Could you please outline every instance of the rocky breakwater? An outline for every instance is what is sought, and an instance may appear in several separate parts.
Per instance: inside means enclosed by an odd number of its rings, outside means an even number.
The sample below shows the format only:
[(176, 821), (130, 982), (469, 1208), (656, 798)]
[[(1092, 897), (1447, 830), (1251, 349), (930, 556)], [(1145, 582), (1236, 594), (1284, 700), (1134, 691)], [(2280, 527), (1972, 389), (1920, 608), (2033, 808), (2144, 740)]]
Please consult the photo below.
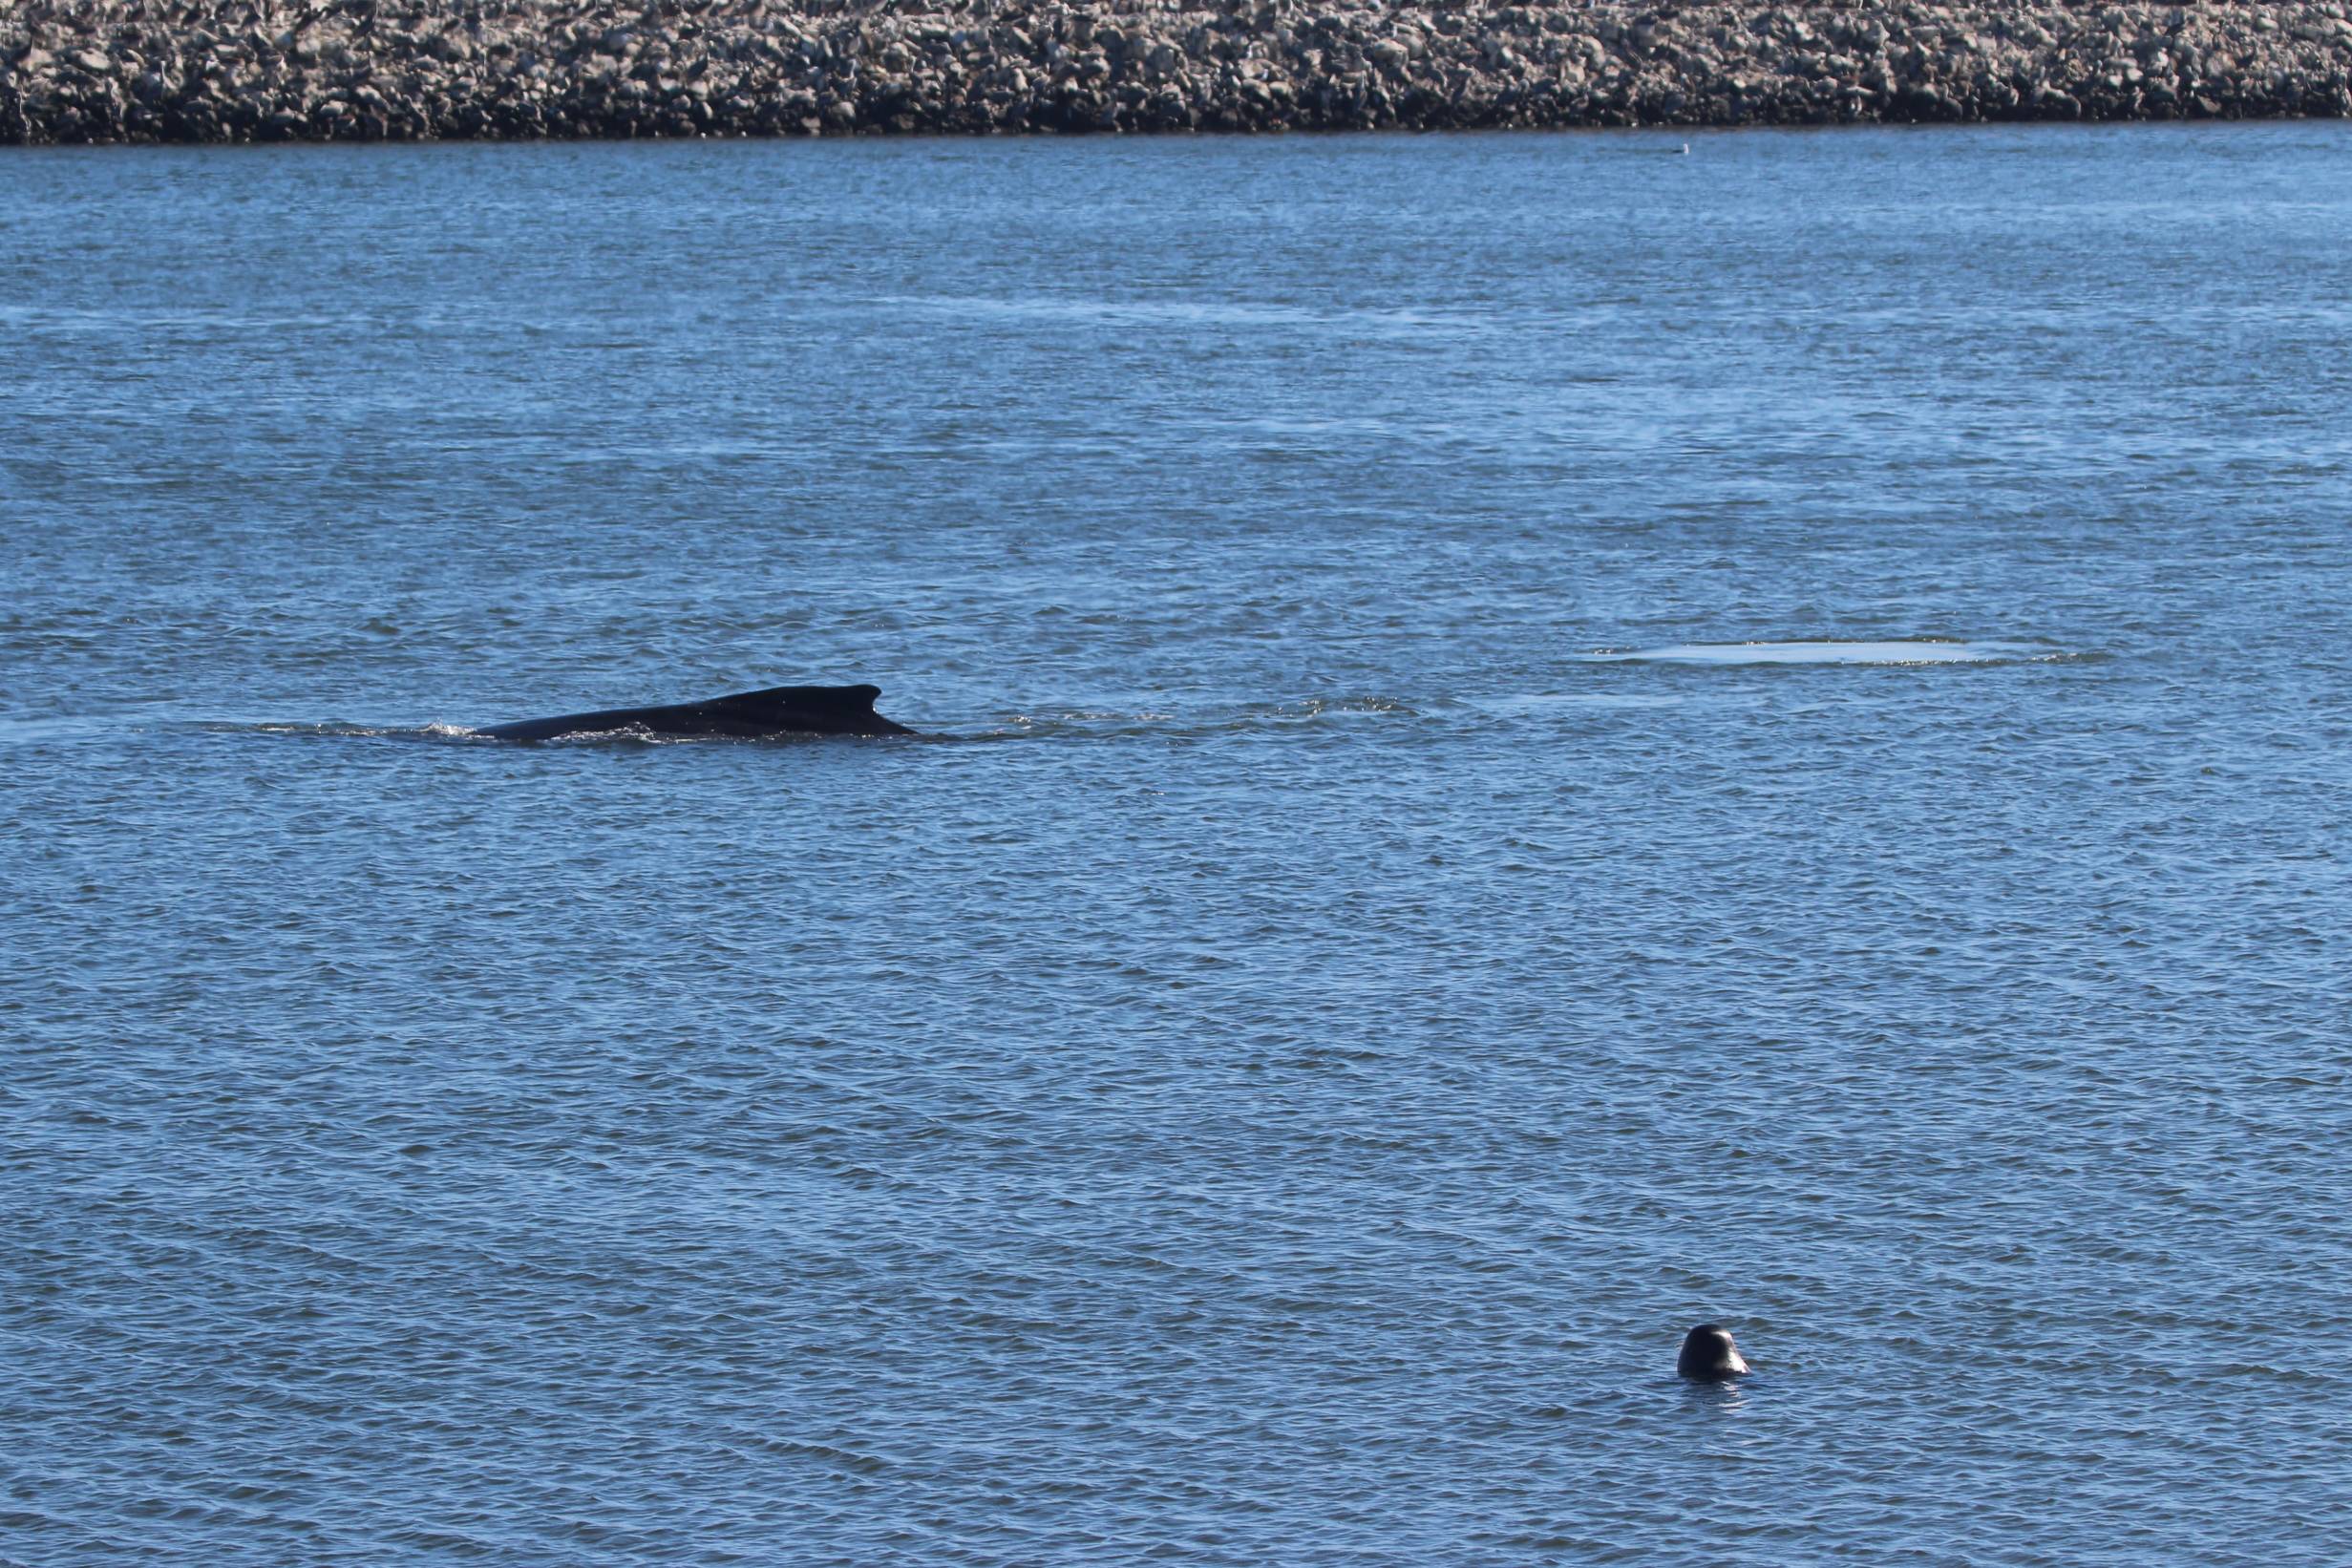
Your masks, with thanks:
[(308, 5), (36, 1), (0, 7), (0, 142), (343, 140), (961, 133), (1791, 124), (2352, 116), (2352, 11), (2341, 3), (2072, 6), (2046, 4), (1319, 6), (1287, 0), (1207, 11), (1129, 0), (1085, 5), (930, 0), (930, 9), (697, 0), (624, 8), (531, 0), (328, 0)]

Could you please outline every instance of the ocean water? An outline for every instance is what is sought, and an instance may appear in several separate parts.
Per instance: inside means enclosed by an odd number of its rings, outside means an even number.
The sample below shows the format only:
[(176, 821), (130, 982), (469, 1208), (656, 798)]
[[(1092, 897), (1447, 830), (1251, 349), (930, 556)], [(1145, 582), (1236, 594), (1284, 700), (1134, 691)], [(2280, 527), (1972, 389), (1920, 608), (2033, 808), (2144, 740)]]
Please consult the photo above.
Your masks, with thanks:
[[(81, 1563), (2276, 1564), (2352, 1561), (2346, 812), (2352, 805), (2352, 127), (2300, 125), (1655, 136), (12, 152), (0, 164), (0, 1562)], [(794, 682), (868, 680), (914, 740), (499, 745), (471, 725)], [(1758, 1371), (1711, 1388), (1671, 1375), (1685, 1328), (1729, 1325)]]

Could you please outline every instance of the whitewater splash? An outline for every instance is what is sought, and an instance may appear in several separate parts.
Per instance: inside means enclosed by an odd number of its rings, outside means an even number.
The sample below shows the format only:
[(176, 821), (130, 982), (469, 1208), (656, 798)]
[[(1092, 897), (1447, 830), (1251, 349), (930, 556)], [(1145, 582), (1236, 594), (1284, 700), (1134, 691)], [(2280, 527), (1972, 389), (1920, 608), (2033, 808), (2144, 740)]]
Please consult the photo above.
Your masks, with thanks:
[(1969, 642), (1922, 639), (1857, 642), (1836, 641), (1763, 642), (1733, 644), (1686, 644), (1637, 650), (1595, 652), (1577, 656), (1581, 663), (1652, 662), (1720, 666), (1787, 665), (1862, 665), (1894, 666), (1942, 664), (1978, 664), (2055, 661), (2065, 655), (2042, 645), (2006, 642)]

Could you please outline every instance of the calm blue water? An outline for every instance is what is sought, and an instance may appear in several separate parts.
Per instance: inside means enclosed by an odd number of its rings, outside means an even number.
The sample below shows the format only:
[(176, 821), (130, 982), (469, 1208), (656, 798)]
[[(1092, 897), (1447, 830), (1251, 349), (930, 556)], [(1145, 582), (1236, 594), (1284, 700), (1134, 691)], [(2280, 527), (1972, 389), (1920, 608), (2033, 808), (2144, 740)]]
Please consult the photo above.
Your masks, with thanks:
[[(2352, 1560), (2346, 807), (2352, 800), (2352, 127), (1711, 136), (1598, 137), (21, 153), (0, 163), (0, 1559), (11, 1563), (2315, 1563)], [(498, 746), (468, 725), (796, 681), (871, 680), (917, 741)], [(1727, 1323), (1760, 1374), (1719, 1389), (1670, 1376), (1685, 1327)]]

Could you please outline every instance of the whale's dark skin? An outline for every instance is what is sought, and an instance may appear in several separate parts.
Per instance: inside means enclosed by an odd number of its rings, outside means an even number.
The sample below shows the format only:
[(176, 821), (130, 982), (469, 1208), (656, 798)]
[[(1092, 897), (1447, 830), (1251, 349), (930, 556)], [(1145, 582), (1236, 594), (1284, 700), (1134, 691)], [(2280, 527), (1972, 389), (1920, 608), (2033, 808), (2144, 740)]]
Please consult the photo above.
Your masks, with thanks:
[(1677, 1370), (1681, 1377), (1700, 1381), (1722, 1381), (1748, 1374), (1752, 1369), (1739, 1352), (1730, 1333), (1714, 1324), (1694, 1326), (1686, 1336), (1680, 1354)]
[(914, 734), (914, 731), (875, 713), (873, 707), (880, 689), (873, 685), (780, 687), (679, 705), (609, 710), (513, 722), (477, 729), (475, 734), (502, 740), (536, 741), (574, 734), (635, 731), (662, 736), (713, 736), (751, 739), (797, 734), (875, 736)]

